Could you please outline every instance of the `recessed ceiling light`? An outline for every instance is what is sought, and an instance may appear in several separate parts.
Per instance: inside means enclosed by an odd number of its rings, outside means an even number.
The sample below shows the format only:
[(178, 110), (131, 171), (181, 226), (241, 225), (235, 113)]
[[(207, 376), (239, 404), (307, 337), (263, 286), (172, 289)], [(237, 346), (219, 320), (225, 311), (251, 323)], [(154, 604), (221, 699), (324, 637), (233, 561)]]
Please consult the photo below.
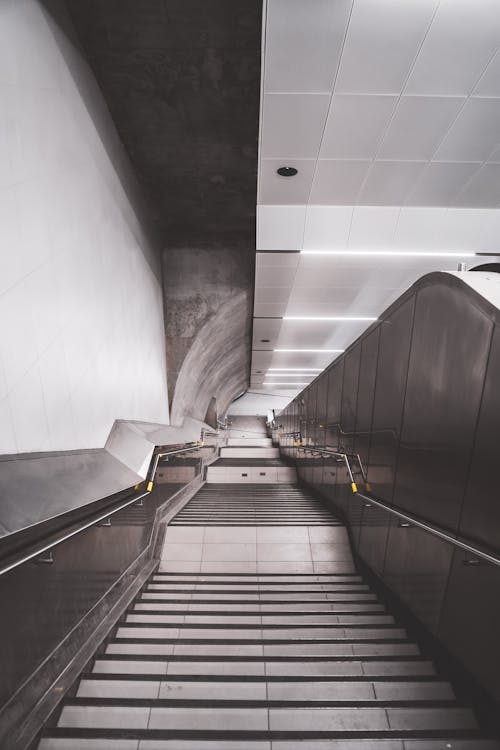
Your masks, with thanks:
[(370, 321), (376, 321), (378, 317), (370, 316), (284, 316), (282, 320), (297, 321), (322, 321), (345, 322)]
[(311, 349), (309, 348), (301, 349), (275, 348), (274, 351), (284, 353), (342, 353), (346, 350), (342, 349)]
[(301, 254), (312, 255), (328, 255), (367, 256), (413, 257), (475, 257), (477, 253), (471, 252), (456, 252), (434, 251), (406, 251), (372, 250), (300, 250)]
[(278, 167), (277, 174), (284, 177), (292, 177), (296, 175), (297, 175), (298, 171), (297, 169), (293, 167), (284, 166), (279, 168)]
[(260, 342), (263, 343), (270, 343), (270, 340), (268, 339), (261, 339)]

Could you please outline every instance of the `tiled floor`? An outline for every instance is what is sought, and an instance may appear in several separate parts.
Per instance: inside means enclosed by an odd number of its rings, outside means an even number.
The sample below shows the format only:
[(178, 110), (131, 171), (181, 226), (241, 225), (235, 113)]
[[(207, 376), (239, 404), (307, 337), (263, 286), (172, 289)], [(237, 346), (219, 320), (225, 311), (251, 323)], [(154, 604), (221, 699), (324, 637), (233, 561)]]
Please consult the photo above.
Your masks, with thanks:
[(214, 526), (198, 527), (170, 526), (167, 532), (159, 571), (165, 572), (274, 573), (284, 572), (289, 573), (355, 573), (346, 528), (342, 527), (315, 526), (279, 527), (268, 526), (220, 527)]

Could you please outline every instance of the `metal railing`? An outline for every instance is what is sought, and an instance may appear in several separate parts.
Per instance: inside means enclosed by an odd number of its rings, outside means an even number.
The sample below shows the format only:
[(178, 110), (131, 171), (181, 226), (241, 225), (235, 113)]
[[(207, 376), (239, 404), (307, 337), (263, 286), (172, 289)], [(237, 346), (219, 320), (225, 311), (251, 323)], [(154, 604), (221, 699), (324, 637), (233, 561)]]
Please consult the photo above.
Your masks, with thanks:
[[(437, 537), (446, 542), (467, 552), (475, 558), (481, 559), (500, 567), (500, 558), (469, 543), (460, 540), (447, 532), (412, 515), (399, 510), (369, 495), (359, 492), (353, 473), (350, 459), (354, 458), (358, 461), (365, 486), (367, 491), (371, 491), (359, 454), (349, 454), (329, 449), (310, 446), (293, 446), (296, 450), (308, 453), (321, 455), (334, 456), (344, 463), (350, 479), (352, 492), (365, 502), (365, 507), (375, 506), (395, 516), (410, 526), (415, 526)], [(467, 564), (474, 564), (475, 560), (467, 560)]]
[[(91, 527), (107, 522), (115, 514), (132, 505), (142, 505), (143, 499), (152, 493), (154, 485), (154, 479), (160, 459), (196, 450), (202, 447), (204, 443), (200, 442), (191, 443), (181, 448), (168, 451), (160, 451), (155, 454), (152, 460), (149, 472), (141, 484), (146, 483), (146, 490), (123, 502), (119, 503), (116, 507), (99, 513), (90, 520), (79, 525), (74, 529), (59, 536), (50, 542), (36, 546), (30, 552), (15, 560), (0, 567), (0, 576), (31, 560), (35, 560), (45, 554), (49, 553), (46, 559), (40, 562), (53, 562), (52, 550), (62, 543)], [(139, 490), (140, 485), (136, 485), (134, 489)]]

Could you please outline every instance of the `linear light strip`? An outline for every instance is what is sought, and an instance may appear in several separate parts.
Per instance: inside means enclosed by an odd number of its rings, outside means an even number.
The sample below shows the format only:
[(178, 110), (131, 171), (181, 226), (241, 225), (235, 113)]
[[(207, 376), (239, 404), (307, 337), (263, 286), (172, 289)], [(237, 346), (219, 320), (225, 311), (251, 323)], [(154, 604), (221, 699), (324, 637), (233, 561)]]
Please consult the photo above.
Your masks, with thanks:
[(264, 377), (280, 377), (284, 379), (293, 378), (301, 378), (308, 377), (312, 378), (316, 377), (319, 373), (301, 373), (295, 374), (273, 373), (269, 373)]
[(376, 321), (378, 317), (370, 316), (300, 316), (284, 316), (282, 320), (295, 321), (320, 321), (343, 322), (359, 322)]
[(263, 383), (262, 385), (267, 386), (298, 386), (309, 385), (310, 380), (309, 382), (266, 382), (268, 383), (264, 382)]
[(374, 250), (301, 250), (300, 253), (306, 255), (321, 255), (344, 256), (377, 256), (400, 257), (448, 257), (452, 258), (469, 257), (476, 257), (476, 252), (456, 252), (434, 251), (396, 251)]
[(306, 367), (300, 368), (289, 368), (283, 367), (285, 368), (268, 368), (268, 372), (296, 372), (300, 373), (311, 372), (320, 372), (325, 368), (310, 368)]
[(273, 352), (288, 353), (342, 353), (346, 350), (342, 349), (308, 349), (310, 348), (302, 349), (295, 349), (279, 348), (275, 348)]

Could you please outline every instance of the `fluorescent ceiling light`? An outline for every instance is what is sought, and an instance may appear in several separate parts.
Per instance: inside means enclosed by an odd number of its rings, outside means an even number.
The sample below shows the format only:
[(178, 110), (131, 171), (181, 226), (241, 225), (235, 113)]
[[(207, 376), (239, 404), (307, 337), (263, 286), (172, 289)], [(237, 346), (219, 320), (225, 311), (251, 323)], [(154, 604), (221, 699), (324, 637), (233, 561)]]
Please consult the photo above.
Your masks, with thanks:
[(304, 372), (321, 372), (323, 368), (310, 368), (306, 367), (296, 368), (288, 368), (269, 368), (267, 372), (292, 372), (292, 371), (301, 373)]
[(275, 352), (290, 353), (342, 353), (346, 350), (342, 349), (308, 349), (310, 348), (302, 349), (296, 349), (278, 348), (273, 349)]
[(406, 251), (372, 250), (300, 250), (301, 254), (312, 255), (336, 255), (359, 256), (379, 256), (402, 257), (475, 257), (477, 253), (471, 252), (457, 252), (435, 251)]
[(282, 320), (301, 321), (322, 321), (345, 322), (370, 321), (376, 321), (378, 317), (370, 316), (284, 316)]

